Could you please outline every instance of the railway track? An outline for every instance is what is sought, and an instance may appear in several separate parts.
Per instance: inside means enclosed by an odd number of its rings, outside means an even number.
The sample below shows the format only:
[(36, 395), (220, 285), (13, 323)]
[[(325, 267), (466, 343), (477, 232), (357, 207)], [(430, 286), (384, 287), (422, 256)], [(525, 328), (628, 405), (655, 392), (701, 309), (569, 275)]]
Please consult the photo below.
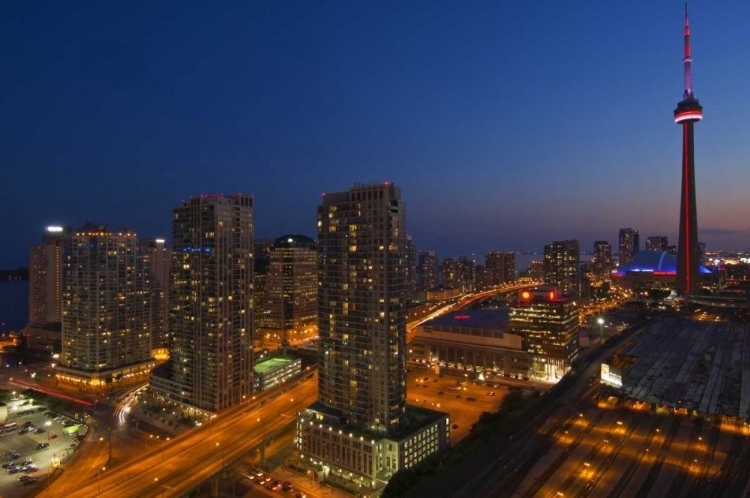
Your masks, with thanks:
[(533, 486), (522, 495), (526, 498), (531, 498), (537, 495), (540, 490), (549, 479), (556, 472), (559, 467), (575, 450), (591, 432), (595, 426), (607, 412), (600, 411), (588, 423), (586, 427), (581, 434), (579, 434), (563, 453), (557, 457), (551, 465), (549, 465), (542, 475), (535, 481)]
[(689, 494), (694, 490), (705, 489), (709, 481), (709, 472), (715, 457), (716, 449), (721, 432), (721, 421), (714, 420), (712, 424), (710, 433), (708, 437), (707, 445), (707, 450), (699, 465), (698, 476), (690, 480), (685, 494)]
[(698, 460), (695, 457), (696, 445), (695, 441), (698, 439), (703, 428), (703, 419), (697, 419), (690, 434), (688, 441), (688, 451), (684, 453), (683, 457), (677, 469), (677, 474), (670, 485), (667, 496), (678, 496), (683, 485), (693, 465)]
[[(586, 463), (595, 461), (599, 455), (604, 454), (604, 458), (602, 462), (583, 488), (576, 496), (586, 496), (591, 493), (596, 485), (606, 473), (607, 471), (621, 451), (625, 443), (635, 430), (638, 424), (644, 417), (644, 412), (639, 412), (637, 416), (631, 419), (632, 423), (627, 426), (624, 434), (620, 435), (608, 433), (606, 440), (603, 445), (594, 445), (584, 461), (563, 483), (559, 491), (566, 495), (569, 487), (577, 480), (579, 475), (585, 471)], [(605, 452), (606, 445), (610, 446), (611, 450)]]
[[(619, 498), (625, 491), (642, 461), (642, 459), (637, 458), (633, 458), (624, 472), (618, 480), (608, 498)], [(660, 425), (664, 420), (660, 418), (655, 418), (653, 423), (646, 438), (643, 442), (640, 448), (640, 454), (646, 455), (651, 453), (651, 447), (655, 438)]]
[(656, 460), (649, 471), (644, 481), (635, 495), (638, 496), (647, 496), (650, 492), (660, 472), (668, 453), (668, 451), (678, 431), (681, 421), (680, 417), (674, 417), (671, 424), (664, 441), (656, 457)]

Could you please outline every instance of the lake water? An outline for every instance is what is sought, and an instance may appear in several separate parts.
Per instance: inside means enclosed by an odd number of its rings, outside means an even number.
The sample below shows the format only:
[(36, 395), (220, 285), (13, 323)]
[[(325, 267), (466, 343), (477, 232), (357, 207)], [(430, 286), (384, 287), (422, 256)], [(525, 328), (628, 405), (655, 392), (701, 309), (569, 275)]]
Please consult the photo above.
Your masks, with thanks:
[(5, 324), (0, 326), (0, 333), (22, 330), (28, 322), (28, 307), (29, 285), (28, 281), (0, 281), (0, 322)]

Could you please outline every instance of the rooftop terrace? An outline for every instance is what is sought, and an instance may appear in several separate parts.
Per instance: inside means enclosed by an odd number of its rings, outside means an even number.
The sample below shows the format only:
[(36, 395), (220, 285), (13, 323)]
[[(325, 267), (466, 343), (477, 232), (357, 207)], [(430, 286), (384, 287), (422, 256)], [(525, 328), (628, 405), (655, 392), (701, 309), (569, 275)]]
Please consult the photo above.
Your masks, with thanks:
[(292, 363), (296, 359), (289, 357), (277, 356), (279, 357), (272, 357), (268, 359), (258, 363), (254, 364), (254, 369), (256, 373), (264, 374), (270, 371), (287, 365)]

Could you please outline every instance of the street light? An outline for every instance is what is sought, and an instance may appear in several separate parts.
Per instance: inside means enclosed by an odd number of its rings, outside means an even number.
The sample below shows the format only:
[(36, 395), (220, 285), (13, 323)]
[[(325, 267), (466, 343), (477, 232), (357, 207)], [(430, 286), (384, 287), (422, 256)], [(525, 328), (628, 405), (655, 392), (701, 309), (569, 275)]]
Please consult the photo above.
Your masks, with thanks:
[(165, 440), (165, 442), (162, 446), (161, 448), (162, 462), (164, 462), (164, 455), (165, 447), (168, 442), (170, 439), (168, 436)]
[(100, 485), (100, 483), (101, 473), (106, 470), (106, 467), (102, 467), (100, 471), (98, 473), (98, 479), (97, 477), (98, 485), (97, 483), (98, 490), (98, 494), (101, 494)]
[(49, 429), (51, 425), (51, 421), (46, 421), (45, 423), (47, 434), (47, 438), (49, 442)]
[[(223, 447), (221, 451), (222, 457), (222, 463), (221, 470), (223, 470), (225, 466), (225, 451)], [(219, 442), (216, 442), (216, 446), (217, 448), (221, 445), (220, 444)]]

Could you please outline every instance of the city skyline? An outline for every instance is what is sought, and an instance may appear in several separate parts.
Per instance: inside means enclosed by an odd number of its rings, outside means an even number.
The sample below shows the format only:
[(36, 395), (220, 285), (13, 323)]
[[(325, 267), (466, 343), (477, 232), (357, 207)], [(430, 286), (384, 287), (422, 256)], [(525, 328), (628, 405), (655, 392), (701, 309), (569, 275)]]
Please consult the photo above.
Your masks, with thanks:
[[(93, 219), (136, 228), (146, 237), (169, 233), (168, 210), (181, 199), (207, 192), (254, 194), (258, 236), (314, 232), (314, 207), (325, 189), (340, 190), (355, 182), (394, 181), (409, 193), (410, 231), (417, 248), (433, 249), (440, 255), (482, 254), (489, 250), (539, 250), (551, 240), (576, 238), (587, 251), (596, 239), (614, 242), (618, 228), (636, 226), (644, 236), (662, 234), (677, 241), (679, 192), (673, 181), (679, 170), (680, 135), (668, 118), (678, 85), (682, 2), (658, 5), (642, 1), (626, 5), (514, 5), (455, 10), (416, 3), (408, 6), (246, 6), (213, 13), (214, 24), (202, 26), (206, 13), (190, 5), (176, 14), (155, 6), (54, 8), (9, 7), (1, 39), (9, 48), (9, 79), (0, 84), (9, 119), (4, 123), (0, 162), (9, 167), (18, 188), (7, 189), (0, 221), (6, 228), (0, 267), (27, 265), (27, 250), (47, 224), (79, 225)], [(741, 28), (750, 17), (749, 5), (729, 5), (717, 10), (700, 3), (690, 7), (696, 34), (698, 86), (711, 107), (696, 148), (698, 195), (701, 240), (713, 249), (746, 249), (749, 229), (740, 221), (750, 215), (743, 189), (750, 177), (741, 160), (747, 153), (737, 119), (749, 105), (742, 97), (748, 72), (741, 58)], [(363, 18), (382, 29), (363, 29)], [(44, 197), (45, 203), (28, 203), (30, 197)], [(609, 43), (590, 44), (597, 36)], [(164, 29), (145, 29), (166, 22)]]

